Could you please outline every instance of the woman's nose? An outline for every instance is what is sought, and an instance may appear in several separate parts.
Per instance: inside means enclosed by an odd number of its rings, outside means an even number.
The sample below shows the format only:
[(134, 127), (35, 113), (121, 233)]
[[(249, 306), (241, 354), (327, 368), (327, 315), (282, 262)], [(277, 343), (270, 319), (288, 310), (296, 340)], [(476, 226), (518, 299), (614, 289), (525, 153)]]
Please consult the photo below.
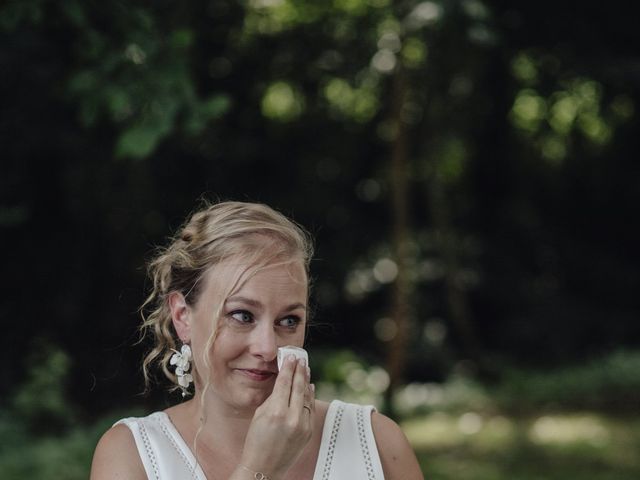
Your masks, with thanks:
[(261, 324), (252, 332), (250, 349), (250, 353), (261, 358), (264, 362), (271, 362), (277, 357), (277, 337), (273, 327), (268, 321)]

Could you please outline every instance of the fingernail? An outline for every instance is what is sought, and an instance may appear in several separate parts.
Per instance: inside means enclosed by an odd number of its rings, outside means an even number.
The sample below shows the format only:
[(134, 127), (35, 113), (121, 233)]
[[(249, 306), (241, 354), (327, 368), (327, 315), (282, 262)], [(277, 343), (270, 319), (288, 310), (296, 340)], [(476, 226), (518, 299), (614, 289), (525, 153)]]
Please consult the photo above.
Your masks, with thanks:
[(299, 358), (299, 360), (298, 360), (300, 365), (302, 366), (306, 366), (306, 359), (304, 358)]
[(312, 393), (315, 393), (315, 384), (311, 383), (309, 386)]
[(292, 354), (289, 354), (287, 357), (287, 361), (290, 362), (294, 362), (296, 360), (296, 356)]
[(308, 366), (306, 366), (306, 372), (307, 378), (310, 378), (310, 367)]

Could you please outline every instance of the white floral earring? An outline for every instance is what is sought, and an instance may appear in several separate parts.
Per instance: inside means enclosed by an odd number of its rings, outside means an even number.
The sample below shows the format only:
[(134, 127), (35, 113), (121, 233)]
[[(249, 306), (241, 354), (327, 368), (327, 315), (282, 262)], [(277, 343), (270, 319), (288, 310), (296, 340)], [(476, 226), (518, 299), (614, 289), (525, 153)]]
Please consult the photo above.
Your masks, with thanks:
[(192, 374), (188, 373), (191, 367), (190, 360), (191, 362), (192, 353), (189, 344), (184, 344), (181, 348), (180, 352), (174, 349), (171, 350), (175, 352), (170, 359), (170, 364), (176, 366), (175, 372), (179, 386), (182, 391), (182, 396), (185, 397), (189, 393), (188, 388), (193, 381)]

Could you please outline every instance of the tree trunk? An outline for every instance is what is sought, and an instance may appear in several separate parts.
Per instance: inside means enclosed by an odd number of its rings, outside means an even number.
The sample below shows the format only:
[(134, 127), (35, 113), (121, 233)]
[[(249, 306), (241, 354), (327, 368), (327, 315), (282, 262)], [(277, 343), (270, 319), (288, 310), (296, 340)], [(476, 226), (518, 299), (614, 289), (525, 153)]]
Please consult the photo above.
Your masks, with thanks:
[(408, 152), (408, 139), (407, 124), (402, 118), (402, 109), (407, 97), (407, 78), (402, 68), (399, 64), (393, 80), (393, 98), (392, 123), (395, 128), (395, 136), (391, 151), (391, 185), (392, 229), (392, 246), (394, 258), (398, 271), (392, 290), (391, 309), (391, 318), (396, 327), (396, 333), (389, 343), (388, 348), (387, 369), (390, 376), (390, 385), (386, 395), (386, 408), (389, 415), (393, 416), (393, 395), (402, 381), (406, 367), (409, 331), (411, 284), (408, 269), (408, 245), (410, 237), (409, 229), (408, 200), (409, 195), (408, 174), (409, 169)]

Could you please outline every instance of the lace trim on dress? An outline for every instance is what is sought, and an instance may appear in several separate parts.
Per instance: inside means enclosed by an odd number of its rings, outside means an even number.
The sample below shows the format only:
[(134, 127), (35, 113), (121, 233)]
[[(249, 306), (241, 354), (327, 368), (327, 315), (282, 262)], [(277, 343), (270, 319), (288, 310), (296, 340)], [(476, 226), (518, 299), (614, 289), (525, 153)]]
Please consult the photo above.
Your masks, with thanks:
[(195, 478), (195, 465), (191, 462), (189, 460), (183, 451), (180, 447), (176, 442), (174, 437), (168, 429), (166, 423), (161, 418), (160, 422), (161, 429), (163, 433), (169, 440), (173, 448), (177, 451), (184, 462), (188, 469), (191, 474), (191, 478)]
[(139, 424), (139, 429), (147, 455), (148, 460), (149, 459), (152, 466), (155, 477), (158, 480), (160, 479), (160, 476), (156, 458), (152, 449), (149, 438), (146, 428), (141, 421)]
[(371, 457), (366, 436), (365, 430), (364, 407), (358, 407), (356, 416), (358, 432), (359, 442), (360, 440), (361, 451), (363, 455), (367, 473), (367, 478), (371, 480), (375, 480), (375, 475), (374, 471)]
[(329, 441), (328, 449), (326, 459), (324, 466), (322, 477), (323, 480), (328, 480), (330, 477), (331, 466), (335, 452), (337, 437), (345, 407), (344, 405), (338, 405), (334, 422), (333, 423), (332, 429)]

